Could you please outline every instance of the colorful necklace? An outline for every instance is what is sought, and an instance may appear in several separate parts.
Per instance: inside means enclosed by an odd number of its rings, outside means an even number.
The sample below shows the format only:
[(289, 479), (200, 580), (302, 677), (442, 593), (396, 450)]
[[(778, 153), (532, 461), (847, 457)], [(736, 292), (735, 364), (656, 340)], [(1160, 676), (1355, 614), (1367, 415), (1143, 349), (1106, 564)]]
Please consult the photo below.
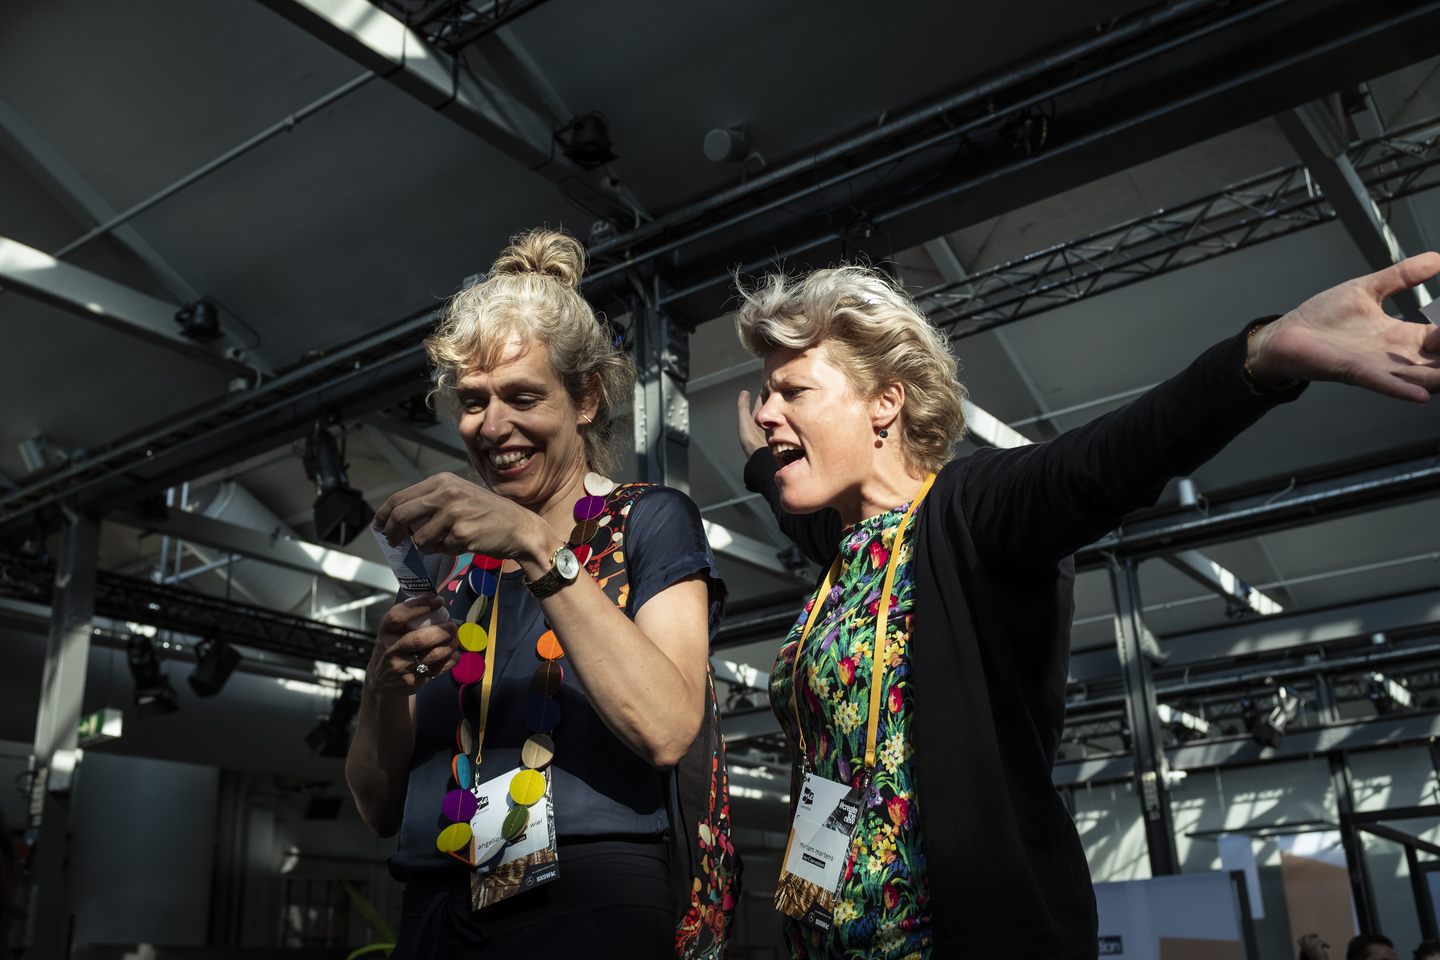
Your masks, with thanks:
[[(529, 808), (543, 798), (547, 789), (544, 771), (554, 760), (555, 746), (550, 734), (561, 720), (560, 706), (554, 698), (564, 680), (563, 649), (553, 630), (547, 630), (536, 642), (536, 652), (541, 661), (531, 681), (536, 696), (525, 708), (524, 716), (531, 733), (521, 748), (522, 767), (511, 779), (508, 792), (516, 805), (505, 817), (499, 838), (484, 841), (484, 859), (473, 860), (459, 852), (480, 844), (469, 826), (478, 806), (475, 790), (493, 681), (494, 651), (491, 641), (497, 634), (501, 559), (476, 554), (467, 580), (477, 596), (457, 634), (463, 651), (452, 673), (460, 684), (459, 699), (461, 718), (456, 731), (456, 752), (451, 765), (453, 787), (442, 801), (442, 815), (451, 822), (437, 835), (437, 849), (475, 869), (500, 857), (506, 845), (524, 833), (529, 820)], [(598, 533), (608, 494), (615, 489), (613, 482), (592, 472), (585, 477), (586, 496), (579, 498), (572, 512), (576, 523), (568, 543), (583, 567), (594, 554), (590, 542)], [(473, 727), (465, 709), (469, 691), (477, 682), (482, 685), (478, 721)], [(481, 627), (478, 621), (487, 600), (489, 608), (489, 631)]]

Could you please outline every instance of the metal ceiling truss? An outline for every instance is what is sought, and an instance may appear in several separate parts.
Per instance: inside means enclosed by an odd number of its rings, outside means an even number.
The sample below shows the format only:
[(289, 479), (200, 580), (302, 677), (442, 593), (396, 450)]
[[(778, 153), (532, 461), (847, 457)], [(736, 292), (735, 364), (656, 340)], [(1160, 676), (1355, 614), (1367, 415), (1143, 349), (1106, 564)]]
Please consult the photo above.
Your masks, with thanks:
[(1075, 554), (1076, 570), (1095, 569), (1105, 564), (1108, 557), (1142, 559), (1221, 542), (1226, 542), (1440, 495), (1440, 458), (1433, 455), (1322, 480), (1295, 484), (1273, 493), (1241, 497), (1226, 501), (1212, 501), (1204, 513), (1191, 508), (1126, 524)]
[[(182, 588), (100, 571), (95, 576), (94, 614), (118, 621), (146, 625), (204, 638), (220, 638), (270, 652), (350, 667), (366, 667), (375, 642), (372, 634), (194, 592)], [(0, 553), (0, 596), (49, 605), (55, 586), (55, 571), (30, 558)]]
[(547, 0), (481, 0), (477, 3), (466, 0), (379, 0), (378, 5), (393, 11), (413, 30), (417, 31), (431, 44), (453, 56), (475, 42), (543, 4)]
[[(522, 164), (524, 168), (554, 182), (568, 198), (596, 215), (627, 223), (640, 222), (643, 214), (622, 187), (618, 187), (604, 170), (583, 167), (566, 157), (557, 145), (554, 119), (539, 112), (508, 90), (468, 67), (461, 52), (452, 54), (435, 45), (405, 20), (363, 0), (260, 0), (264, 5)], [(539, 3), (501, 2), (509, 21)]]
[(213, 469), (269, 449), (307, 427), (328, 408), (339, 408), (349, 417), (371, 412), (427, 389), (428, 365), (421, 342), (439, 315), (432, 307), (379, 332), (325, 355), (254, 388), (199, 407), (87, 451), (53, 474), (34, 480), (0, 497), (0, 534), (15, 532), (39, 511), (66, 502), (100, 511), (127, 504)]
[(1440, 2), (1292, 3), (1271, 0), (1243, 5), (1179, 4), (1132, 19), (1113, 43), (1103, 36), (971, 87), (741, 184), (680, 208), (613, 238), (592, 244), (591, 290), (623, 282), (623, 269), (645, 260), (656, 260), (667, 281), (665, 300), (698, 317), (721, 313), (727, 283), (738, 261), (744, 274), (797, 259), (820, 262), (866, 255), (877, 262), (902, 249), (1314, 99), (1315, 92), (1355, 83), (1440, 51)]
[[(1174, 206), (1106, 228), (921, 292), (916, 299), (941, 329), (951, 329), (951, 340), (958, 340), (1094, 296), (1335, 220), (1337, 211), (1312, 179), (1304, 163), (1297, 162)], [(1440, 114), (1353, 146), (1347, 153), (1373, 201), (1380, 206), (1440, 185)]]

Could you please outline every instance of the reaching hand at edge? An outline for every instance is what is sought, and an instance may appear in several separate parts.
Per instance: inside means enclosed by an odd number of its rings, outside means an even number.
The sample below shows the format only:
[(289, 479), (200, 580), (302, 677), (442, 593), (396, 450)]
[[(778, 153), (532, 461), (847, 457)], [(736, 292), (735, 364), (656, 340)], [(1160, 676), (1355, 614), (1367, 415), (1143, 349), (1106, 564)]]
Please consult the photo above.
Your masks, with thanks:
[(752, 407), (750, 391), (741, 391), (737, 400), (739, 441), (747, 461), (755, 451), (767, 445), (764, 431), (755, 423), (755, 414), (759, 406), (759, 397), (755, 399)]
[(1290, 380), (1342, 382), (1395, 398), (1423, 404), (1440, 389), (1440, 327), (1397, 320), (1386, 315), (1380, 307), (1385, 298), (1415, 286), (1440, 273), (1440, 254), (1430, 252), (1406, 259), (1389, 268), (1333, 287), (1309, 299), (1276, 321), (1260, 328), (1250, 340), (1247, 367), (1253, 380), (1272, 387)]

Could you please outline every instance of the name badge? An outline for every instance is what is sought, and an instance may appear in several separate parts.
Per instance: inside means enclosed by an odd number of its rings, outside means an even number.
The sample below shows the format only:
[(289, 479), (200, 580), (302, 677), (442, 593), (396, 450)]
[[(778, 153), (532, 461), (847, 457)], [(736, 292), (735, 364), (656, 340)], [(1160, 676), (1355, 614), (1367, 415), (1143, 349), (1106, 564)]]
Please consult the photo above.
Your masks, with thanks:
[(835, 904), (862, 808), (862, 802), (858, 789), (807, 772), (796, 812), (775, 897), (775, 909), (825, 931), (831, 927)]
[(520, 767), (475, 787), (477, 810), (470, 822), (473, 839), (473, 861), (479, 868), (471, 877), (472, 909), (478, 910), (558, 877), (558, 857), (553, 808), (553, 781), (549, 769), (543, 771), (545, 786), (543, 796), (527, 808), (517, 804), (509, 788)]

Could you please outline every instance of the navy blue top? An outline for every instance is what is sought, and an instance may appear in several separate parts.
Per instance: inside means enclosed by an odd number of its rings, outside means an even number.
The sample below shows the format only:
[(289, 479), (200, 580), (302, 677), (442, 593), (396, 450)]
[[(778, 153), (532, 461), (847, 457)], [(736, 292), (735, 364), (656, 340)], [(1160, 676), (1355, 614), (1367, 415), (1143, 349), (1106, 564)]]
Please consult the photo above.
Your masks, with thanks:
[[(663, 839), (669, 823), (661, 798), (661, 774), (612, 733), (588, 702), (568, 658), (560, 661), (565, 669), (563, 685), (555, 696), (563, 715), (551, 735), (557, 747), (553, 764), (556, 828), (559, 839), (610, 836), (647, 840)], [(626, 566), (630, 588), (626, 613), (630, 618), (651, 598), (686, 576), (703, 573), (709, 584), (709, 634), (712, 639), (724, 613), (726, 589), (707, 542), (698, 510), (688, 496), (670, 488), (654, 487), (633, 503), (626, 527)], [(437, 835), (449, 822), (441, 811), (442, 798), (452, 787), (451, 765), (460, 715), (458, 682), (448, 672), (425, 685), (415, 699), (415, 741), (398, 852), (390, 862), (392, 874), (403, 881), (415, 871), (454, 870), (458, 863), (435, 848)], [(523, 718), (525, 706), (536, 696), (530, 684), (539, 662), (535, 641), (549, 628), (539, 605), (523, 584), (521, 571), (503, 574), (499, 589), (498, 639), (492, 636), (486, 656), (496, 656), (490, 709), (477, 779), (480, 784), (520, 767), (520, 748), (531, 733)], [(452, 618), (461, 623), (477, 596), (466, 582), (453, 594), (446, 593)], [(480, 683), (469, 689), (465, 714), (474, 721), (479, 715)]]

